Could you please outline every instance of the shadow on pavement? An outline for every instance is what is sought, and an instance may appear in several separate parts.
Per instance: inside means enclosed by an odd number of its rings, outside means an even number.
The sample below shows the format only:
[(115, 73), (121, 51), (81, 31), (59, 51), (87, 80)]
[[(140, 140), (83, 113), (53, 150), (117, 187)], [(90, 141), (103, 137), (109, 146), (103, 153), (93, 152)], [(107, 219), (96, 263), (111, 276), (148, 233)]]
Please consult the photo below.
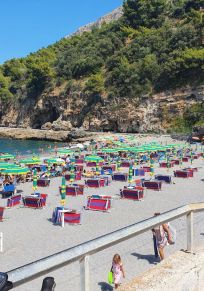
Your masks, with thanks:
[(139, 259), (145, 260), (149, 262), (149, 264), (154, 264), (154, 265), (158, 263), (159, 261), (160, 263), (160, 259), (155, 257), (154, 255), (145, 255), (137, 253), (133, 252), (135, 253), (130, 254), (138, 258)]
[(105, 282), (100, 282), (97, 284), (101, 287), (101, 291), (113, 291), (113, 287), (109, 284)]

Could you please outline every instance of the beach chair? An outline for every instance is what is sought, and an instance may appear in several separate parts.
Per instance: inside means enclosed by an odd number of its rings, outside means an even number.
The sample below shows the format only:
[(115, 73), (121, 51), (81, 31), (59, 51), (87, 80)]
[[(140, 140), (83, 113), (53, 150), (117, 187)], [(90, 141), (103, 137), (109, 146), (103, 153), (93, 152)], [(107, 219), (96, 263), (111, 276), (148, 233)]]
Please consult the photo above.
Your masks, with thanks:
[(83, 164), (84, 163), (84, 159), (79, 159), (81, 158), (75, 160), (75, 164)]
[(76, 174), (75, 172), (75, 180), (81, 180), (82, 176), (81, 172), (77, 172)]
[(180, 164), (180, 160), (178, 159), (173, 159), (172, 162), (174, 162), (174, 165), (179, 165)]
[(50, 179), (38, 179), (37, 182), (37, 186), (40, 187), (48, 187), (50, 184)]
[[(76, 185), (70, 186), (72, 185), (68, 186), (70, 185), (66, 186), (66, 195), (70, 196), (74, 196), (83, 195), (84, 193), (84, 185), (78, 185), (74, 186)], [(60, 186), (60, 190), (61, 192), (61, 188)]]
[(112, 176), (112, 180), (117, 181), (121, 181), (126, 182), (128, 177), (129, 176), (125, 173), (114, 173)]
[(125, 162), (121, 162), (120, 167), (124, 167), (129, 168), (130, 166), (130, 162), (124, 161)]
[(184, 162), (188, 162), (189, 160), (189, 158), (187, 157), (183, 157), (182, 160)]
[(97, 188), (104, 187), (105, 185), (105, 179), (89, 179), (85, 181), (85, 184), (89, 187), (93, 188)]
[(81, 213), (76, 211), (77, 210), (71, 210), (73, 211), (68, 211), (64, 213), (64, 223), (68, 223), (73, 225), (74, 224), (80, 224), (81, 222)]
[(0, 207), (0, 222), (4, 221), (3, 220), (3, 216), (5, 208), (4, 207)]
[(144, 181), (143, 182), (143, 187), (145, 187), (147, 189), (155, 190), (160, 191), (161, 189), (162, 183), (161, 181), (153, 180), (146, 180)]
[(133, 189), (123, 188), (125, 189), (121, 190), (120, 191), (121, 198), (126, 199), (130, 199), (136, 201), (141, 201), (144, 197), (144, 189), (145, 188), (137, 186), (139, 187), (137, 187)]
[(155, 175), (155, 179), (159, 181), (163, 181), (164, 182), (170, 184), (172, 183), (172, 179), (171, 176), (167, 175)]
[(82, 166), (84, 165), (76, 165), (76, 171), (79, 172), (83, 172), (84, 167)]
[(88, 199), (87, 204), (85, 208), (87, 210), (92, 210), (106, 212), (111, 208), (111, 196), (91, 195), (93, 196), (89, 196)]
[(174, 161), (172, 161), (168, 163), (166, 162), (162, 162), (159, 164), (161, 168), (165, 168), (169, 167), (170, 168), (174, 166)]
[(40, 194), (41, 201), (42, 207), (45, 207), (46, 206), (47, 196), (49, 195), (45, 194)]
[(20, 204), (21, 202), (21, 200), (22, 196), (20, 195), (15, 195), (13, 196), (9, 198), (8, 197), (7, 203), (7, 207), (10, 208)]
[(1, 191), (2, 197), (3, 198), (7, 198), (13, 195), (16, 189), (15, 185), (13, 184), (8, 184), (10, 185), (5, 185), (3, 186), (3, 190)]
[(188, 178), (193, 175), (189, 172), (191, 171), (177, 170), (175, 171), (174, 172), (174, 176), (180, 178)]
[(146, 171), (144, 172), (151, 172), (151, 167), (149, 166), (145, 166), (141, 167)]
[(61, 207), (56, 207), (53, 212), (51, 222), (52, 220), (53, 224), (59, 224), (63, 226), (64, 226), (64, 223), (75, 224), (80, 224), (81, 220), (81, 213), (76, 211), (77, 210), (68, 209)]
[(23, 204), (25, 207), (38, 209), (39, 208), (43, 208), (43, 204), (42, 199), (41, 197), (36, 197), (26, 196), (28, 197), (23, 197), (22, 200), (23, 200)]
[(145, 169), (141, 168), (143, 169), (133, 169), (133, 176), (145, 176)]
[(96, 162), (87, 162), (86, 165), (88, 167), (96, 167)]

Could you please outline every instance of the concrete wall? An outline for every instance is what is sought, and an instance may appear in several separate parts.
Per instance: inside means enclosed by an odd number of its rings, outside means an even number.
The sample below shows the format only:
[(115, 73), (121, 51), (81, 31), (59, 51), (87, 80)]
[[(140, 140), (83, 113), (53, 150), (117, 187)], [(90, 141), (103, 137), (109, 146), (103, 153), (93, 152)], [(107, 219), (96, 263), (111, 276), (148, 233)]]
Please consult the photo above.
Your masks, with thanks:
[(162, 262), (157, 265), (139, 276), (133, 280), (128, 284), (123, 285), (117, 290), (122, 291), (131, 291), (135, 290), (142, 291), (203, 291), (204, 289), (204, 248), (197, 250), (195, 254), (191, 254), (180, 251), (169, 257)]

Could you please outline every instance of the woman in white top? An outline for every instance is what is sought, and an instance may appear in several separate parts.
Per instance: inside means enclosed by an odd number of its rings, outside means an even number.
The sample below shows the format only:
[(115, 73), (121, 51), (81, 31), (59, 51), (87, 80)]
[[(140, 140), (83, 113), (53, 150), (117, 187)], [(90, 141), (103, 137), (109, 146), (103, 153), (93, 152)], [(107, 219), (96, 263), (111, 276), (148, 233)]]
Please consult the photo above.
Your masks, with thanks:
[[(155, 235), (157, 247), (159, 252), (160, 259), (163, 260), (164, 258), (164, 247), (168, 244), (166, 243), (173, 244), (171, 234), (169, 229), (168, 224), (163, 224), (159, 226), (158, 226), (153, 229), (152, 230), (154, 237)], [(160, 213), (155, 213), (154, 216), (156, 216), (160, 215)]]

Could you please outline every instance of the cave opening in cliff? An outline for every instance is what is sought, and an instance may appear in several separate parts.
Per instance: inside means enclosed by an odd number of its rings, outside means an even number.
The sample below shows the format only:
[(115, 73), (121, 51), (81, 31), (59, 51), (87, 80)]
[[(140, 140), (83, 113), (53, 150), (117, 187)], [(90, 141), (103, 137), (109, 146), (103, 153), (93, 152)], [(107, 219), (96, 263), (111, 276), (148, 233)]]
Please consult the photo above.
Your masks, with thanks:
[(42, 112), (37, 114), (34, 118), (32, 122), (32, 128), (37, 129), (41, 129), (42, 125), (43, 125), (48, 122), (52, 123), (53, 122), (57, 120), (60, 116), (60, 115), (56, 107), (50, 106), (49, 110), (46, 110), (46, 112)]

